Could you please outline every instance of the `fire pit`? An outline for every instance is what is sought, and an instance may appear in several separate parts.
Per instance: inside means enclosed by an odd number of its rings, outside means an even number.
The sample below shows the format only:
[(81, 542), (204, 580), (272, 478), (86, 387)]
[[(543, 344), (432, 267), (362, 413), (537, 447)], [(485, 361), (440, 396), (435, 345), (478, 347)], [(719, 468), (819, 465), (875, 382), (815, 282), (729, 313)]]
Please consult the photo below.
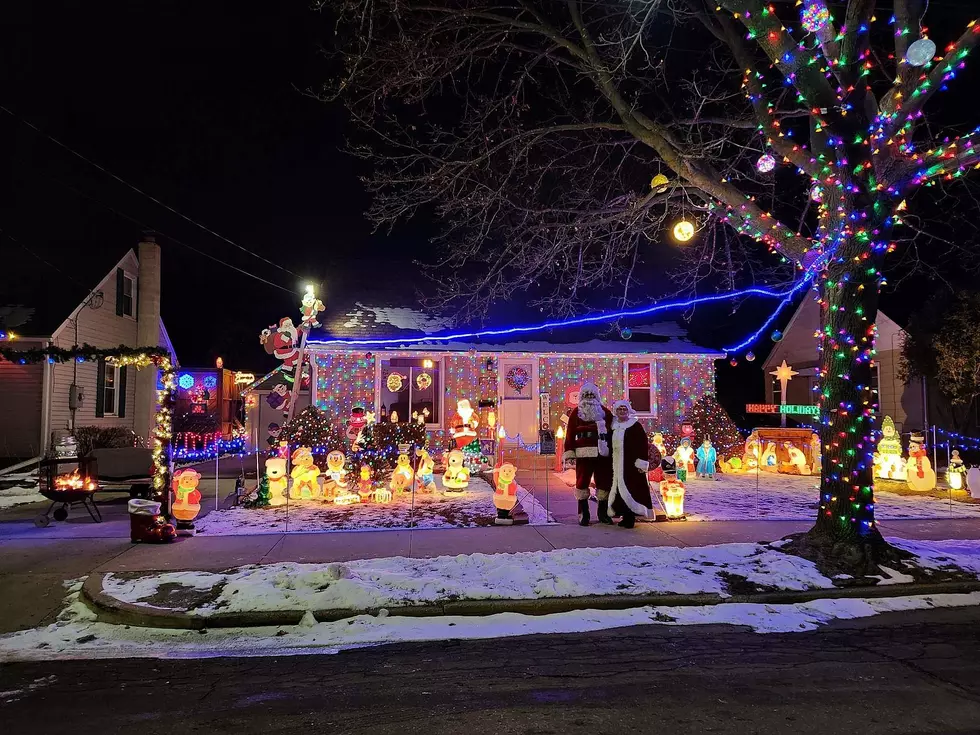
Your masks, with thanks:
[(94, 493), (99, 490), (97, 460), (92, 457), (55, 457), (41, 461), (39, 468), (39, 492), (53, 502), (46, 511), (36, 517), (34, 522), (37, 527), (45, 527), (50, 524), (51, 517), (58, 521), (66, 520), (71, 506), (76, 503), (83, 505), (94, 522), (102, 522), (101, 514), (94, 501)]

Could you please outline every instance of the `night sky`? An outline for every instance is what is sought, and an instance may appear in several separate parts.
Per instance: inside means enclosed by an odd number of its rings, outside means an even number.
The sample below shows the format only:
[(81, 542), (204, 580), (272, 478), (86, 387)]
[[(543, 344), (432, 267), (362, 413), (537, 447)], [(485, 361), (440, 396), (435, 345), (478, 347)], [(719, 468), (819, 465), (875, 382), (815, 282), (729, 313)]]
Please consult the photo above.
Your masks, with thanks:
[[(114, 254), (136, 245), (143, 229), (159, 230), (164, 250), (163, 316), (183, 365), (210, 364), (219, 353), (230, 368), (260, 370), (269, 366), (256, 338), (261, 328), (294, 311), (302, 283), (319, 282), (328, 300), (410, 295), (418, 285), (410, 261), (428, 257), (433, 224), (422, 221), (399, 229), (391, 236), (373, 235), (362, 213), (369, 203), (358, 180), (358, 163), (340, 150), (352, 132), (343, 109), (304, 96), (300, 90), (319, 85), (332, 71), (317, 47), (334, 36), (330, 23), (301, 0), (282, 0), (257, 7), (242, 3), (138, 0), (86, 2), (6, 3), (0, 12), (0, 102), (55, 137), (196, 220), (293, 272), (282, 271), (196, 228), (72, 156), (0, 111), (0, 157), (5, 171), (0, 192), (0, 226), (26, 244), (34, 254), (62, 265), (104, 248)], [(720, 373), (721, 387), (738, 384), (749, 399), (762, 384), (756, 367), (742, 366), (734, 373), (724, 364)], [(900, 320), (928, 282), (913, 281), (904, 297), (884, 299)], [(175, 243), (176, 239), (287, 289), (257, 282)], [(38, 261), (3, 240), (3, 262), (38, 270)], [(713, 321), (715, 327), (740, 336), (755, 328), (761, 312), (750, 312), (740, 324)], [(948, 1), (951, 22), (967, 19), (968, 5)], [(959, 102), (953, 118), (974, 117), (974, 101)], [(64, 288), (63, 275), (43, 273), (44, 288)], [(760, 343), (756, 351), (763, 357), (769, 345)]]

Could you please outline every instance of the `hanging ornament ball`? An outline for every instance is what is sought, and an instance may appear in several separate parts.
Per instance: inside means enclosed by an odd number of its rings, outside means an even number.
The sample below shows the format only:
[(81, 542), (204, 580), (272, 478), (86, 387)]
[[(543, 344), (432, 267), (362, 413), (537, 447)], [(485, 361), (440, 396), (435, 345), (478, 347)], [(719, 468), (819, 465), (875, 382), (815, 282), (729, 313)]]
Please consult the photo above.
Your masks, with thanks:
[(779, 342), (783, 337), (783, 333), (779, 330), (774, 330), (771, 335), (771, 339), (775, 342)]
[(754, 353), (754, 352), (749, 351), (751, 352), (746, 353), (745, 358), (747, 362), (752, 362), (754, 361), (756, 357)]
[(621, 337), (625, 340), (630, 340), (633, 335), (632, 328), (626, 327), (621, 330)]
[(823, 189), (818, 185), (814, 185), (810, 191), (810, 197), (813, 202), (819, 203), (823, 203)]
[(830, 19), (830, 14), (829, 10), (821, 0), (809, 0), (805, 5), (801, 15), (801, 23), (804, 29), (809, 33), (817, 33), (825, 27)]
[(651, 189), (657, 193), (663, 193), (666, 189), (669, 183), (669, 179), (664, 174), (658, 174), (651, 179)]
[(758, 171), (762, 173), (768, 173), (774, 170), (776, 164), (776, 160), (770, 153), (764, 153), (758, 160), (756, 166)]
[(738, 365), (738, 361), (736, 358), (732, 358), (730, 361), (730, 365), (733, 367), (737, 366)]
[(674, 225), (673, 230), (673, 235), (676, 240), (680, 242), (686, 242), (692, 239), (695, 233), (694, 225), (689, 221), (685, 220), (681, 220)]
[(906, 60), (911, 66), (920, 67), (927, 65), (934, 57), (937, 49), (935, 42), (927, 38), (921, 38), (910, 45), (906, 54)]

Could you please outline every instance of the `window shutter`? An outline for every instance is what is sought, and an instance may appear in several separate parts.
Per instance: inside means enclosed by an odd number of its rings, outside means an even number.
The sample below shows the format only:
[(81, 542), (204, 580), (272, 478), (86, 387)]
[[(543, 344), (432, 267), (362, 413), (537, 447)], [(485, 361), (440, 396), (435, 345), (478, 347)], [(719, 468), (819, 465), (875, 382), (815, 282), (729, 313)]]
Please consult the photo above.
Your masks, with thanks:
[(97, 363), (97, 377), (95, 403), (95, 413), (96, 417), (104, 417), (104, 402), (105, 376), (106, 364), (104, 359), (99, 359)]
[(121, 418), (126, 417), (126, 395), (128, 366), (121, 366), (119, 372), (119, 378), (117, 387), (118, 395), (118, 407), (117, 416)]
[(116, 276), (116, 298), (115, 302), (116, 314), (118, 316), (124, 316), (124, 306), (123, 302), (124, 292), (124, 277), (125, 277), (123, 269), (117, 267)]

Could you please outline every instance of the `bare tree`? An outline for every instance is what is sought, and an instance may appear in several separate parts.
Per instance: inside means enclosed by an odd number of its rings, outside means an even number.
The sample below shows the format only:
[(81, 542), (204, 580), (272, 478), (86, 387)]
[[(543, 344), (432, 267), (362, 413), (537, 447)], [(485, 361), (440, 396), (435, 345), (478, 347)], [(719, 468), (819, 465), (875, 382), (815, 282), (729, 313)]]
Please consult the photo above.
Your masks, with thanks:
[(894, 229), (918, 186), (957, 178), (980, 160), (976, 129), (960, 137), (925, 126), (924, 107), (955, 75), (964, 58), (980, 38), (980, 25), (970, 24), (939, 60), (906, 56), (921, 35), (921, 0), (894, 0), (894, 23), (875, 15), (875, 0), (850, 0), (836, 21), (821, 0), (804, 0), (805, 24), (793, 2), (770, 5), (757, 0), (342, 0), (335, 4), (346, 72), (323, 95), (341, 99), (374, 141), (355, 150), (375, 167), (368, 184), (375, 197), (370, 217), (385, 227), (423, 210), (435, 211), (445, 224), (443, 238), (450, 247), (438, 267), (454, 271), (439, 293), (468, 316), (485, 311), (490, 302), (530, 288), (552, 313), (576, 311), (592, 289), (617, 285), (626, 301), (639, 245), (662, 237), (667, 219), (684, 213), (703, 229), (680, 280), (686, 290), (707, 282), (722, 290), (747, 279), (788, 285), (812, 279), (820, 291), (823, 319), (821, 371), (823, 467), (818, 518), (809, 542), (845, 546), (866, 562), (885, 547), (875, 526), (871, 453), (876, 398), (870, 389), (875, 320), (886, 255), (895, 248)]

